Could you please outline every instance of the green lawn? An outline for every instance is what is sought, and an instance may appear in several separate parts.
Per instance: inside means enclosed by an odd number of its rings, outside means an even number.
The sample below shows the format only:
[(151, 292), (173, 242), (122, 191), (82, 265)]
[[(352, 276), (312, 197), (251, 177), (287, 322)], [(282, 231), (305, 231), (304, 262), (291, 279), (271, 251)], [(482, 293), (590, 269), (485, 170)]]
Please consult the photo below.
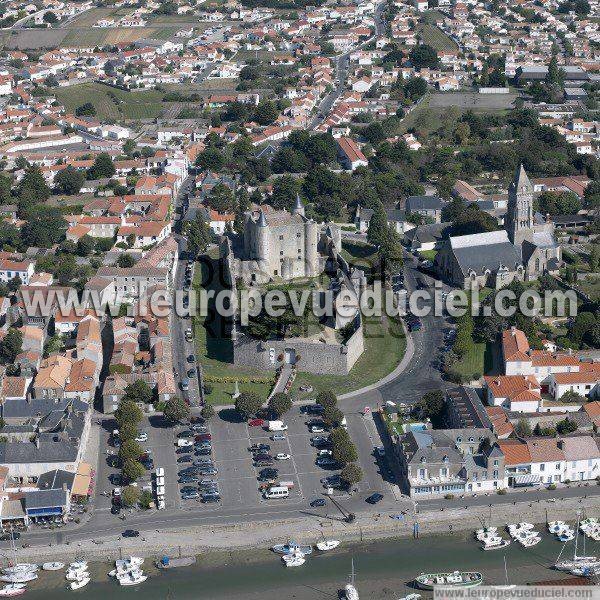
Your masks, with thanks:
[(488, 372), (492, 367), (492, 350), (490, 345), (484, 342), (479, 343), (475, 343), (470, 351), (457, 362), (452, 368), (466, 379), (471, 379), (475, 373), (480, 376)]
[(435, 25), (428, 23), (423, 23), (418, 26), (417, 30), (424, 43), (434, 48), (438, 51), (451, 51), (459, 49), (456, 43)]
[(439, 251), (434, 249), (432, 250), (428, 250), (420, 251), (420, 254), (424, 259), (434, 261), (435, 258), (438, 252)]
[(79, 85), (66, 88), (57, 88), (55, 92), (58, 101), (63, 104), (68, 111), (72, 112), (79, 106), (89, 101), (96, 107), (97, 118), (117, 121), (121, 119), (146, 119), (158, 117), (163, 109), (162, 99), (164, 93), (154, 90), (145, 90), (128, 92), (97, 83)]
[[(240, 392), (253, 392), (266, 400), (274, 384), (274, 373), (261, 370), (239, 367), (232, 364), (233, 352), (232, 341), (227, 337), (221, 318), (201, 317), (193, 317), (193, 328), (198, 359), (202, 366), (206, 384), (212, 390), (206, 396), (206, 402), (215, 405), (224, 405), (233, 403), (232, 396), (237, 378)], [(200, 290), (202, 282), (202, 276), (206, 271), (206, 266), (203, 270), (196, 268), (193, 285), (195, 290)], [(208, 289), (213, 289), (217, 292), (220, 288), (218, 275), (209, 284), (204, 286)]]
[(347, 376), (321, 375), (300, 372), (297, 377), (292, 388), (292, 392), (298, 392), (299, 385), (311, 385), (316, 391), (323, 390), (332, 390), (339, 395), (348, 392), (373, 384), (391, 372), (398, 364), (404, 355), (406, 347), (406, 339), (400, 325), (390, 320), (385, 324), (372, 319), (364, 319), (365, 351)]

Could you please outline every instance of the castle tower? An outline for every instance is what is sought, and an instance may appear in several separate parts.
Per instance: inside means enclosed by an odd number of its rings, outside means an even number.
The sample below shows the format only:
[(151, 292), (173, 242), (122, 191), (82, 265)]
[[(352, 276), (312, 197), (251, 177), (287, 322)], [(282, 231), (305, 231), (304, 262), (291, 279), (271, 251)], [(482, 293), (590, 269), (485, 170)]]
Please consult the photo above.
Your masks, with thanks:
[(258, 261), (263, 261), (268, 264), (270, 257), (270, 232), (266, 218), (261, 208), (256, 227), (256, 253)]
[(292, 209), (291, 213), (295, 215), (297, 214), (303, 216), (305, 216), (305, 209), (298, 193), (296, 196), (296, 201), (294, 206)]
[(524, 240), (532, 241), (533, 236), (534, 225), (533, 216), (533, 187), (521, 163), (517, 169), (513, 180), (508, 189), (508, 208), (505, 223), (505, 227), (512, 243), (520, 249)]
[(305, 221), (305, 275), (309, 277), (314, 277), (319, 273), (318, 256), (318, 247), (319, 227), (317, 223), (312, 220)]

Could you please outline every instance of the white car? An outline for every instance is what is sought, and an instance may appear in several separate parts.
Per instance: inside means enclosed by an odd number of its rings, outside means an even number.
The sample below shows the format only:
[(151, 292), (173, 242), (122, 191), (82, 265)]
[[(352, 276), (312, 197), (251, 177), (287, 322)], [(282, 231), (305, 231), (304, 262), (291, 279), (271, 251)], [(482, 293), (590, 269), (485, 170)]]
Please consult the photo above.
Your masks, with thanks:
[(291, 459), (291, 455), (286, 453), (279, 453), (275, 455), (275, 459), (278, 460), (289, 460)]
[(270, 437), (274, 441), (282, 441), (286, 439), (285, 435), (281, 433), (277, 433)]
[(324, 433), (325, 431), (325, 430), (322, 426), (316, 425), (312, 425), (310, 428), (310, 432), (313, 433)]
[(136, 442), (145, 442), (148, 440), (148, 436), (146, 432), (142, 432), (138, 434), (138, 435), (135, 439)]
[(332, 454), (332, 450), (324, 449), (320, 450), (319, 449), (318, 456), (331, 456)]

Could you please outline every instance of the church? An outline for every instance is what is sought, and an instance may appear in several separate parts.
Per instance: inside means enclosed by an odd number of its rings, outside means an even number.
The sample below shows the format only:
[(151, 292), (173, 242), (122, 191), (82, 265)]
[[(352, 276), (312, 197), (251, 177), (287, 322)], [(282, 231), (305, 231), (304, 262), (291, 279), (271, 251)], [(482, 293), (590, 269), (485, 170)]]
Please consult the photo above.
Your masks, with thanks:
[(541, 215), (533, 211), (533, 186), (521, 164), (517, 169), (508, 191), (508, 205), (504, 230), (461, 236), (452, 236), (444, 244), (436, 256), (433, 266), (441, 276), (454, 286), (465, 289), (475, 286), (499, 289), (515, 280), (526, 281), (535, 280), (545, 272), (556, 270), (560, 262), (560, 247), (555, 240), (553, 223), (548, 221)]

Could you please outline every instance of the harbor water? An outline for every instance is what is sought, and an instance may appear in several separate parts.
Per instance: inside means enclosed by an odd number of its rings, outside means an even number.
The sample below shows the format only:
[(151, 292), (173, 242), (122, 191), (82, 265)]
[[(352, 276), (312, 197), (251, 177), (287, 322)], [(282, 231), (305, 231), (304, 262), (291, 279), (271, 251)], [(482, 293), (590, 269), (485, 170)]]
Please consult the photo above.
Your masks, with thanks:
[[(507, 549), (483, 552), (476, 541), (463, 534), (424, 537), (417, 540), (404, 539), (358, 544), (345, 544), (329, 553), (310, 555), (302, 567), (285, 569), (278, 556), (267, 551), (222, 553), (200, 556), (196, 565), (158, 572), (147, 558), (143, 569), (150, 579), (136, 588), (123, 588), (108, 578), (109, 564), (90, 564), (91, 583), (81, 590), (73, 592), (67, 590), (62, 573), (40, 572), (40, 578), (29, 587), (26, 597), (32, 600), (55, 600), (82, 594), (89, 600), (119, 600), (136, 596), (145, 600), (171, 599), (176, 600), (274, 600), (282, 598), (301, 600), (336, 598), (348, 579), (353, 558), (356, 575), (355, 581), (362, 600), (395, 600), (413, 591), (411, 581), (418, 573), (460, 570), (473, 570), (483, 572), (484, 584), (506, 584), (504, 557), (506, 557), (508, 579), (511, 584), (525, 584), (545, 580), (565, 578), (570, 575), (549, 569), (564, 545), (544, 531), (540, 544), (528, 550), (513, 542)], [(600, 544), (587, 540), (586, 554), (596, 554), (600, 552)], [(573, 543), (569, 542), (563, 552), (563, 559), (573, 555)]]

